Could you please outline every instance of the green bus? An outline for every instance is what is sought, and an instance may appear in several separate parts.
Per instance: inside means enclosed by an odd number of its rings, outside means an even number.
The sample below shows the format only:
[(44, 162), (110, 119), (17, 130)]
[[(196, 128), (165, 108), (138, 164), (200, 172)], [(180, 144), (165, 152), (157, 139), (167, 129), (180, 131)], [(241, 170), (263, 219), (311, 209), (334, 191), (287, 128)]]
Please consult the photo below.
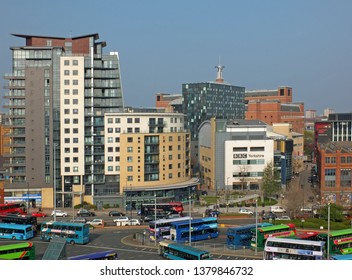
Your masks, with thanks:
[(323, 233), (319, 234), (319, 236), (320, 240), (325, 241), (326, 247), (329, 243), (329, 251), (327, 247), (327, 249), (331, 255), (336, 254), (343, 254), (343, 255), (352, 253), (352, 228), (340, 230), (335, 231), (331, 231), (329, 234), (329, 242), (328, 241), (327, 239), (328, 235), (327, 233)]
[(9, 244), (0, 246), (0, 260), (35, 260), (35, 247), (33, 243), (31, 242), (25, 242), (21, 243)]
[(257, 248), (257, 250), (263, 250), (265, 246), (265, 243), (268, 237), (291, 237), (296, 235), (296, 228), (294, 224), (282, 224), (280, 225), (275, 225), (262, 227), (258, 227), (257, 230), (257, 244), (256, 241), (256, 228), (251, 229), (251, 248), (253, 249)]

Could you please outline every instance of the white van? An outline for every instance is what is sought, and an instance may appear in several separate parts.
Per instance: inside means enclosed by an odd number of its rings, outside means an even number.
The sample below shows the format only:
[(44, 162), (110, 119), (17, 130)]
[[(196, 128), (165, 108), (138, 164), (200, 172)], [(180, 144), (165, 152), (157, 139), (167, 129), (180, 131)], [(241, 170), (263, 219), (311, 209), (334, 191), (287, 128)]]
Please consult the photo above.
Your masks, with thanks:
[(285, 213), (286, 211), (283, 207), (279, 206), (271, 206), (270, 208), (270, 212), (275, 213)]

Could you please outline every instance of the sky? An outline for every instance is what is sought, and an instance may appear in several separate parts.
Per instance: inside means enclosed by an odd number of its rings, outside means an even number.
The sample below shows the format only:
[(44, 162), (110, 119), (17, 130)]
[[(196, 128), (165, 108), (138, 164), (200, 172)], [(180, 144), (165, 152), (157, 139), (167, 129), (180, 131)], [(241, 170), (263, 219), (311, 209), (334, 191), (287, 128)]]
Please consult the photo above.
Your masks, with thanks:
[(7, 73), (11, 73), (11, 46), (21, 46), (25, 44), (24, 39), (15, 37), (10, 34), (20, 34), (65, 37), (74, 37), (98, 33), (101, 41), (105, 41), (107, 45), (104, 52), (119, 51), (124, 102), (126, 106), (141, 107), (155, 107), (156, 93), (182, 94), (182, 84), (187, 83), (214, 81), (216, 77), (216, 65), (220, 63), (224, 66), (223, 77), (229, 84), (243, 87), (247, 90), (276, 89), (281, 86), (289, 86), (293, 88), (293, 102), (304, 102), (306, 109), (316, 109), (319, 116), (326, 107), (342, 113), (352, 112), (351, 94), (352, 38), (351, 34), (352, 22), (352, 0), (297, 0), (293, 1), (271, 0), (181, 0), (174, 1), (160, 0), (86, 0), (82, 1), (64, 0), (58, 1), (36, 0), (0, 0), (0, 49), (1, 103), (6, 90), (2, 87), (8, 83), (2, 77)]

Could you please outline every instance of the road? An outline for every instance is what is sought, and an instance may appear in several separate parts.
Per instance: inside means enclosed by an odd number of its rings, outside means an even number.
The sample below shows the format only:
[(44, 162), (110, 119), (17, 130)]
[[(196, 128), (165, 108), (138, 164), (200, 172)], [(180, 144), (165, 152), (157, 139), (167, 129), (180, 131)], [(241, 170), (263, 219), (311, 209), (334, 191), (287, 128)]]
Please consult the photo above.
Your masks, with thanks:
[[(136, 242), (132, 241), (132, 236), (137, 233), (143, 233), (147, 228), (147, 225), (134, 227), (121, 227), (111, 226), (103, 228), (96, 228), (90, 231), (90, 242), (85, 245), (74, 245), (66, 244), (66, 256), (69, 257), (84, 254), (96, 252), (104, 250), (116, 250), (119, 255), (119, 259), (124, 260), (162, 260), (163, 258), (157, 254), (157, 247), (153, 246), (142, 246)], [(253, 219), (222, 219), (219, 223), (219, 237), (215, 239), (201, 241), (191, 244), (200, 247), (205, 246), (218, 249), (213, 259), (231, 260), (240, 259), (254, 259), (249, 256), (246, 256), (244, 251), (240, 252), (237, 256), (232, 254), (228, 254), (226, 246), (226, 233), (227, 227), (236, 225), (253, 223)], [(49, 243), (40, 240), (38, 235), (31, 240), (36, 246), (36, 258), (41, 260), (49, 244)], [(0, 240), (0, 245), (14, 243), (14, 240)]]

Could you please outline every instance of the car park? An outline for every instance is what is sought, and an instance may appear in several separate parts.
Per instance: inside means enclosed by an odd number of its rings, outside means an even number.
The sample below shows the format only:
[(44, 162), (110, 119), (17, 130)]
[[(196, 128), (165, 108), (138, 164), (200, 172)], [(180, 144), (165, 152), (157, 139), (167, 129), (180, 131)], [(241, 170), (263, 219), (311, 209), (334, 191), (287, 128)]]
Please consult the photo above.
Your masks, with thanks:
[(84, 217), (95, 216), (95, 212), (87, 210), (88, 209), (81, 209), (77, 212), (77, 216), (82, 217)]
[(245, 208), (240, 208), (239, 211), (239, 213), (244, 214), (253, 215), (254, 214), (253, 211), (250, 210)]
[(88, 221), (85, 223), (88, 224), (92, 226), (95, 226), (104, 225), (104, 220), (102, 219), (92, 219), (94, 220)]
[(51, 214), (51, 216), (57, 215), (55, 216), (57, 217), (67, 217), (68, 215), (68, 213), (61, 210), (53, 210)]

